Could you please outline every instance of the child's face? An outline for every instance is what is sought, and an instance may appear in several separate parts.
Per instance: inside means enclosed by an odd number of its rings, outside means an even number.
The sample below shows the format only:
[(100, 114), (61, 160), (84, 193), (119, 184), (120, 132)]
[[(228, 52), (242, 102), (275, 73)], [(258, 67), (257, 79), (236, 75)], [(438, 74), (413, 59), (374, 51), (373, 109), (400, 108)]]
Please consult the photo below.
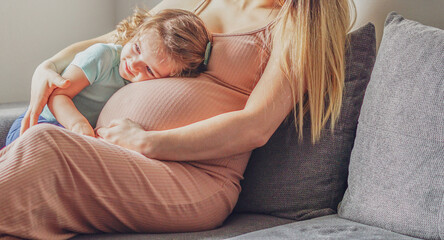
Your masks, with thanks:
[(153, 49), (157, 40), (157, 36), (148, 32), (140, 37), (131, 39), (128, 43), (123, 46), (121, 53), (119, 69), (119, 73), (123, 78), (132, 82), (136, 82), (171, 76), (171, 74), (174, 70), (174, 66), (161, 54), (157, 53), (156, 49)]

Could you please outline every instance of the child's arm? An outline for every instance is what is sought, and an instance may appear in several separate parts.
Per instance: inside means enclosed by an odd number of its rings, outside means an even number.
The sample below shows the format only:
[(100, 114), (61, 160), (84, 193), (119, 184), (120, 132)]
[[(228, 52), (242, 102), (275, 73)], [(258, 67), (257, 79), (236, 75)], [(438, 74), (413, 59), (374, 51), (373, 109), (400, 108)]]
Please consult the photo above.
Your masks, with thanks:
[(48, 105), (49, 108), (59, 123), (68, 129), (79, 134), (91, 136), (95, 137), (94, 131), (88, 121), (77, 109), (71, 99), (75, 96), (86, 87), (90, 85), (90, 83), (87, 78), (83, 71), (78, 67), (74, 65), (69, 65), (65, 71), (63, 77), (71, 80), (71, 85), (67, 88), (63, 89), (59, 88), (54, 91), (49, 98)]

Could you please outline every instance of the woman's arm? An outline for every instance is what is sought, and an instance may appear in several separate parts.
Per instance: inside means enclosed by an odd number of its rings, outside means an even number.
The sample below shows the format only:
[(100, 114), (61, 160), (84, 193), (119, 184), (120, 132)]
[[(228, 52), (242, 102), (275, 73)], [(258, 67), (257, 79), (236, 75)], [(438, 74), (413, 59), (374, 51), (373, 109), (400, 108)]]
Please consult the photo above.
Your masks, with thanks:
[(222, 157), (249, 151), (265, 144), (291, 110), (293, 106), (290, 87), (280, 69), (279, 62), (279, 54), (273, 51), (264, 73), (259, 82), (251, 94), (243, 110), (226, 113), (189, 125), (179, 128), (163, 131), (145, 131), (130, 120), (119, 120), (112, 123), (110, 127), (98, 129), (97, 134), (108, 141), (140, 152), (148, 157), (167, 160), (198, 160)]
[(49, 98), (48, 102), (48, 106), (51, 111), (59, 123), (63, 125), (66, 128), (72, 131), (82, 135), (86, 135), (94, 137), (95, 134), (93, 129), (86, 118), (81, 114), (73, 103), (72, 98), (75, 96), (86, 87), (90, 85), (90, 83), (87, 78), (83, 71), (78, 67), (74, 65), (69, 65), (63, 75), (63, 77), (71, 80), (71, 84), (68, 88), (62, 89), (61, 88), (54, 90), (54, 91)]

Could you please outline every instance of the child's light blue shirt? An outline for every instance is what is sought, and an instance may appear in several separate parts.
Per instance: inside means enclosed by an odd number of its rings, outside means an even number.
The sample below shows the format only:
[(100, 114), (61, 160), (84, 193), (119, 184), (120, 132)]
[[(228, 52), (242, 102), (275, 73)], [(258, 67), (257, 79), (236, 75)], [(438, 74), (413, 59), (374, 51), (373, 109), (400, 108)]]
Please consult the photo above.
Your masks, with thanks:
[[(94, 129), (96, 125), (98, 117), (107, 100), (119, 89), (130, 82), (124, 79), (119, 75), (120, 54), (123, 46), (112, 44), (105, 44), (99, 43), (91, 46), (84, 51), (77, 54), (71, 64), (76, 66), (82, 69), (91, 84), (85, 88), (72, 99), (72, 100), (76, 107), (83, 116), (84, 115)], [(46, 105), (41, 115), (48, 120), (56, 120), (55, 118)]]

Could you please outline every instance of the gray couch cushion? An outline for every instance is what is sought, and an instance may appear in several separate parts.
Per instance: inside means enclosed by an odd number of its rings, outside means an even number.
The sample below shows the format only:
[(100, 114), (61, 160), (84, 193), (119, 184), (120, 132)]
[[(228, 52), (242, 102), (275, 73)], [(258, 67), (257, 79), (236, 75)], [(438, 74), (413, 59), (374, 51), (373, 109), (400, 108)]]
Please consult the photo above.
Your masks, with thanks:
[(351, 239), (370, 240), (412, 240), (417, 238), (410, 237), (379, 228), (358, 223), (338, 217), (338, 215), (330, 215), (309, 220), (286, 224), (284, 225), (258, 231), (231, 238), (236, 240), (249, 239), (269, 239), (267, 240), (277, 239), (319, 240), (325, 239), (334, 240), (347, 240)]
[[(235, 211), (262, 213), (299, 220), (301, 220), (334, 213), (346, 189), (347, 171), (351, 149), (352, 149), (359, 112), (365, 89), (370, 78), (371, 71), (375, 60), (375, 33), (373, 24), (368, 24), (350, 34), (350, 47), (346, 57), (347, 64), (346, 73), (345, 93), (340, 118), (333, 135), (328, 128), (322, 132), (322, 138), (316, 145), (312, 145), (309, 127), (304, 129), (304, 141), (299, 144), (292, 114), (282, 124), (264, 147), (257, 149), (253, 152), (242, 181), (242, 191)], [(310, 126), (309, 119), (305, 120), (304, 126)]]
[(0, 149), (5, 145), (6, 137), (11, 125), (16, 119), (17, 117), (25, 111), (27, 107), (27, 103), (23, 103), (19, 102), (21, 103), (12, 103), (0, 104)]
[(271, 216), (256, 214), (233, 214), (225, 221), (222, 227), (212, 230), (199, 232), (179, 233), (149, 234), (102, 234), (80, 235), (70, 239), (80, 240), (91, 239), (97, 240), (104, 239), (129, 239), (133, 240), (140, 239), (150, 239), (154, 240), (159, 239), (178, 239), (182, 240), (193, 239), (224, 239), (235, 236), (262, 229), (270, 228), (276, 226), (286, 224), (293, 221), (286, 219)]
[(349, 185), (339, 212), (340, 216), (366, 224), (382, 227), (397, 232), (426, 239), (444, 239), (444, 207), (443, 203), (444, 191), (444, 30), (422, 25), (416, 21), (407, 20), (395, 13), (391, 13), (387, 18), (383, 37), (377, 59), (365, 97), (360, 116), (355, 146), (352, 152), (350, 167)]

